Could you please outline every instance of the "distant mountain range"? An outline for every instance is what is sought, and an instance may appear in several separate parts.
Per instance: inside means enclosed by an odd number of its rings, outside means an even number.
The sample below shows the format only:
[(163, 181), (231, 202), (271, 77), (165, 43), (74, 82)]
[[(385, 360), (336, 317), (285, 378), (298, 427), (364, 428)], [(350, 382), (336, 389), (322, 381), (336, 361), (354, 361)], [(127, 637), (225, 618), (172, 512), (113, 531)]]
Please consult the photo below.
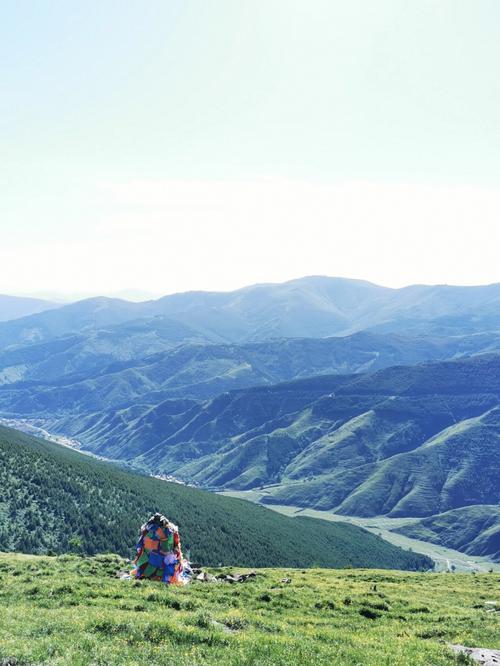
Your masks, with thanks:
[(58, 307), (57, 303), (36, 298), (22, 297), (0, 294), (0, 322), (4, 322), (15, 319), (25, 317)]
[[(16, 415), (40, 417), (75, 413), (81, 414), (128, 407), (132, 405), (154, 406), (169, 398), (204, 400), (233, 389), (272, 384), (313, 375), (373, 371), (397, 364), (411, 364), (496, 351), (500, 353), (500, 332), (446, 338), (432, 337), (409, 337), (393, 334), (384, 335), (364, 332), (340, 338), (295, 338), (243, 344), (204, 344), (200, 341), (180, 344), (182, 326), (161, 319), (161, 323), (139, 320), (92, 334), (66, 337), (7, 350), (0, 354), (0, 411)], [(145, 357), (141, 355), (156, 349), (167, 349)], [(126, 360), (116, 360), (116, 356), (131, 356)]]
[(92, 331), (134, 320), (162, 316), (188, 327), (191, 333), (213, 342), (245, 342), (287, 337), (321, 337), (347, 335), (361, 330), (372, 329), (382, 332), (459, 335), (498, 329), (500, 325), (500, 284), (476, 287), (432, 286), (417, 285), (398, 289), (382, 287), (364, 281), (324, 277), (308, 277), (280, 284), (257, 285), (232, 292), (190, 292), (166, 296), (157, 300), (135, 303), (123, 300), (100, 297), (69, 304), (48, 312), (43, 312), (0, 324), (0, 344), (3, 348), (28, 342), (39, 342), (62, 336)]
[(227, 293), (191, 292), (139, 303), (107, 298), (94, 298), (41, 311), (0, 323), (0, 416), (33, 420), (50, 431), (75, 438), (88, 450), (150, 472), (170, 474), (211, 489), (264, 489), (262, 502), (320, 509), (361, 516), (408, 516), (426, 519), (417, 530), (427, 539), (460, 544), (453, 535), (466, 518), (474, 527), (464, 548), (494, 552), (494, 538), (470, 507), (496, 506), (500, 501), (500, 284), (479, 287), (417, 286), (393, 290), (366, 282), (336, 278), (309, 277), (282, 284), (258, 285)]

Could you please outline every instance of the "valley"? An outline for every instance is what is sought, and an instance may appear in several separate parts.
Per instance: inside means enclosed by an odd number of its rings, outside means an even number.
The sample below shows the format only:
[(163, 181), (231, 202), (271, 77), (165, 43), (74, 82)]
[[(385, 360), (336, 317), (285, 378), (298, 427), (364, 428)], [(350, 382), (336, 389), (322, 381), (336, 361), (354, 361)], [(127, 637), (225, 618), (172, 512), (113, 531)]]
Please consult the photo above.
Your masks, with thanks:
[(420, 287), (392, 290), (357, 281), (312, 277), (277, 285), (259, 285), (228, 293), (185, 293), (140, 303), (105, 298), (89, 299), (0, 323), (0, 416), (2, 422), (144, 475), (181, 481), (189, 486), (219, 492), (260, 494), (260, 504), (284, 512), (336, 517), (365, 526), (388, 541), (433, 554), (441, 569), (453, 565), (463, 571), (500, 557), (500, 487), (500, 329), (498, 284), (478, 288)]
[(500, 1), (300, 0), (155, 0), (151, 2), (16, 0), (0, 3), (1, 98), (0, 155), (0, 666), (500, 666)]
[(311, 562), (327, 567), (355, 566), (427, 570), (433, 566), (430, 559), (417, 553), (407, 552), (356, 526), (343, 523), (335, 524), (306, 517), (290, 518), (257, 505), (164, 480), (134, 473), (52, 442), (35, 438), (11, 429), (0, 427), (0, 484), (2, 488), (0, 507), (0, 551), (40, 554), (63, 554), (68, 552), (91, 555), (102, 552), (115, 552), (126, 557), (133, 556), (139, 528), (145, 517), (161, 507), (166, 507), (171, 518), (186, 535), (182, 543), (192, 562), (206, 566), (225, 565), (254, 566), (310, 566)]
[[(485, 573), (491, 571), (500, 572), (500, 562), (495, 560), (490, 557), (468, 556), (458, 550), (444, 547), (432, 542), (406, 536), (395, 531), (402, 526), (411, 525), (418, 521), (414, 518), (388, 518), (384, 516), (377, 516), (366, 518), (336, 514), (331, 512), (290, 506), (270, 504), (271, 509), (288, 516), (297, 516), (301, 515), (326, 520), (351, 523), (380, 536), (385, 540), (406, 550), (410, 550), (429, 556), (435, 563), (435, 570), (439, 572), (455, 571), (465, 573), (478, 572)], [(256, 491), (221, 491), (220, 494), (259, 503), (266, 492), (266, 488)]]
[[(410, 536), (406, 536), (395, 531), (399, 528), (416, 524), (419, 520), (415, 518), (389, 518), (385, 516), (376, 516), (368, 518), (336, 514), (332, 512), (291, 506), (271, 504), (267, 505), (272, 509), (287, 516), (307, 516), (323, 520), (352, 523), (382, 537), (386, 541), (406, 550), (410, 550), (428, 556), (434, 561), (436, 571), (448, 571), (452, 569), (461, 572), (486, 572), (490, 570), (500, 571), (500, 562), (488, 557), (466, 556), (460, 551)], [(41, 427), (20, 421), (0, 419), (0, 425), (18, 429), (29, 434), (41, 437), (57, 444), (79, 449), (79, 442), (68, 442), (63, 438), (51, 435)], [(239, 491), (220, 491), (218, 494), (237, 498), (256, 503), (260, 503), (267, 494), (272, 491), (273, 486), (261, 488), (257, 490)], [(102, 460), (105, 459), (89, 452), (80, 452)], [(166, 478), (167, 481), (178, 481), (174, 478)]]
[[(43, 420), (36, 420), (9, 418), (0, 418), (0, 427), (10, 428), (29, 435), (53, 442), (62, 446), (66, 446), (77, 450), (81, 450), (81, 443), (74, 439), (67, 438), (62, 435), (54, 434), (45, 429)], [(81, 451), (83, 453), (87, 453), (92, 456), (91, 452)]]

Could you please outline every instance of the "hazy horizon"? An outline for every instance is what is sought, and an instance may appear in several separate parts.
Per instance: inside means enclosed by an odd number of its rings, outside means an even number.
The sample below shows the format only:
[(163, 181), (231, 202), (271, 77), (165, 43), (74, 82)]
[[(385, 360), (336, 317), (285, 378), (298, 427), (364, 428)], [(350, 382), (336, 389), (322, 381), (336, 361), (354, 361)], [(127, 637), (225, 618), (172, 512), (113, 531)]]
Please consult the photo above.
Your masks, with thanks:
[(500, 80), (498, 76), (500, 4), (487, 0), (469, 3), (423, 0), (338, 1), (265, 0), (254, 3), (184, 1), (137, 3), (55, 2), (49, 3), (11, 3), (0, 8), (2, 106), (0, 188), (0, 291), (6, 293), (65, 292), (71, 294), (115, 293), (130, 289), (160, 294), (192, 290), (230, 290), (250, 284), (283, 281), (310, 274), (342, 275), (392, 287), (413, 284), (486, 284), (500, 281)]
[(257, 282), (242, 285), (233, 289), (208, 290), (203, 288), (193, 289), (177, 292), (148, 292), (131, 288), (113, 292), (102, 291), (73, 293), (61, 291), (46, 291), (8, 292), (0, 290), (0, 295), (24, 298), (32, 298), (56, 302), (62, 305), (81, 300), (99, 297), (105, 297), (140, 302), (152, 300), (179, 293), (200, 292), (206, 292), (211, 291), (223, 293), (231, 292), (262, 285), (274, 285), (312, 278), (322, 278), (355, 281), (366, 282), (378, 286), (396, 290), (411, 287), (421, 286), (428, 287), (451, 287), (455, 288), (472, 287), (486, 287), (500, 284), (500, 282), (469, 284), (441, 283), (427, 283), (419, 282), (406, 284), (396, 287), (354, 277), (327, 275), (305, 275), (278, 282)]

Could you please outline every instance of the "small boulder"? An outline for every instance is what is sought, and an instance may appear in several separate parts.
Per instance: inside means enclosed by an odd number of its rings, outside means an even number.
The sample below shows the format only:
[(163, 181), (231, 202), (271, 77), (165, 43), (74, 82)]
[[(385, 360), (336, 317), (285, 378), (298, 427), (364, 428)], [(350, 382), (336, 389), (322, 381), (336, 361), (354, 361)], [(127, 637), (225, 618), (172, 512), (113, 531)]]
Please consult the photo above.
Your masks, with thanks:
[(474, 648), (456, 644), (449, 644), (454, 653), (459, 655), (461, 654), (465, 655), (482, 666), (500, 666), (500, 651), (486, 648)]
[(201, 572), (196, 576), (195, 580), (203, 582), (207, 582), (211, 583), (213, 582), (217, 582), (217, 578), (211, 574), (210, 574), (206, 572)]

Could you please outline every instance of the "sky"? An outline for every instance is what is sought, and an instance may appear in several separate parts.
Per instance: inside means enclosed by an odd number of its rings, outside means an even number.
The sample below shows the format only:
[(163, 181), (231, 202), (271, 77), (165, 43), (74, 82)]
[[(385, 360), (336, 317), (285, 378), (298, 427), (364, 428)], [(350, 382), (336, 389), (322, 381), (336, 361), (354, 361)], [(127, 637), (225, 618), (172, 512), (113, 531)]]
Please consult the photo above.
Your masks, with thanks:
[(330, 275), (365, 279), (393, 287), (414, 283), (482, 284), (500, 281), (500, 3), (496, 0), (159, 0), (5, 0), (0, 11), (0, 293), (114, 294), (130, 288), (158, 295), (193, 289), (227, 290), (258, 282), (277, 282), (306, 275)]

